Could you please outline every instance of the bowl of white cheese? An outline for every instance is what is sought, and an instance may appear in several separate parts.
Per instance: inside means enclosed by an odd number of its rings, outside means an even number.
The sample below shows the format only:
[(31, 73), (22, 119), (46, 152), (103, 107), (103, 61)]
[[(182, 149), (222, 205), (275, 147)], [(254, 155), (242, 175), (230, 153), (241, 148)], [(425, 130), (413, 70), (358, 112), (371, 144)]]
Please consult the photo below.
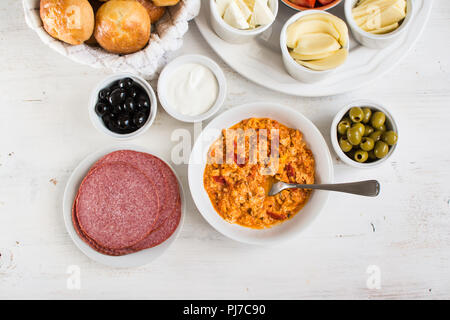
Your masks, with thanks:
[(159, 99), (162, 106), (168, 114), (177, 119), (184, 122), (199, 122), (207, 119), (213, 116), (221, 107), (225, 100), (227, 92), (227, 85), (225, 76), (218, 64), (209, 58), (201, 55), (185, 55), (177, 58), (170, 62), (162, 71), (159, 78), (157, 90)]
[(211, 25), (216, 34), (222, 39), (231, 43), (245, 43), (260, 35), (271, 27), (278, 13), (278, 0), (210, 0), (210, 17)]

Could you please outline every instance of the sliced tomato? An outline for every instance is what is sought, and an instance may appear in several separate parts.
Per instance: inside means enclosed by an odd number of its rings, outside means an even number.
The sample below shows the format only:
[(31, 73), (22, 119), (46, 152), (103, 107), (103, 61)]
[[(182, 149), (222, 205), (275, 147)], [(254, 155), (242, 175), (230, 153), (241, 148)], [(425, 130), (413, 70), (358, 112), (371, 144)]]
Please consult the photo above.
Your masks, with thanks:
[(334, 1), (335, 0), (318, 0), (318, 3), (319, 1), (321, 5), (326, 5)]
[(317, 0), (288, 0), (291, 2), (297, 5), (310, 8), (314, 8), (316, 1)]
[(293, 167), (292, 168), (291, 164), (287, 164), (285, 168), (286, 168), (286, 171), (288, 178), (295, 178), (296, 174), (295, 176), (295, 171)]
[(284, 220), (288, 217), (287, 216), (283, 214), (279, 214), (269, 211), (267, 211), (267, 213), (272, 219), (279, 220)]
[(213, 176), (214, 181), (220, 184), (225, 185), (227, 184), (225, 178), (222, 176)]

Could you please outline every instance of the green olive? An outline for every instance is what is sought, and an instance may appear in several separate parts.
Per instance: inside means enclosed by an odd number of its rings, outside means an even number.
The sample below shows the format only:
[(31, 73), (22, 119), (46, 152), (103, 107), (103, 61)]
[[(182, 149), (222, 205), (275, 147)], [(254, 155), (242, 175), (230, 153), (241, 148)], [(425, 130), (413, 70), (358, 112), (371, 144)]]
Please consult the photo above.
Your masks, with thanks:
[(360, 129), (357, 127), (354, 126), (347, 130), (347, 138), (350, 143), (355, 146), (360, 144), (360, 143), (362, 139), (362, 135)]
[(368, 151), (366, 152), (373, 150), (373, 149), (375, 145), (375, 141), (372, 139), (368, 137), (363, 137), (361, 142), (360, 147), (363, 151)]
[(377, 129), (378, 131), (385, 132), (386, 130), (386, 125), (383, 125)]
[(365, 128), (364, 136), (369, 136), (375, 131), (374, 128), (368, 125), (366, 125)]
[(374, 113), (371, 119), (371, 124), (375, 129), (379, 129), (385, 124), (386, 118), (385, 114), (379, 111), (378, 111)]
[(362, 109), (359, 107), (352, 107), (349, 112), (349, 116), (350, 118), (353, 122), (358, 123), (362, 121), (364, 117), (364, 113)]
[(369, 135), (369, 137), (372, 139), (376, 142), (382, 139), (381, 138), (383, 132), (378, 130)]
[(365, 131), (365, 127), (364, 124), (360, 123), (357, 123), (352, 126), (358, 128), (358, 129), (360, 132), (361, 136), (364, 136)]
[(339, 134), (341, 135), (345, 135), (347, 132), (347, 131), (351, 126), (351, 122), (345, 119), (340, 122), (339, 123), (337, 129)]
[(370, 119), (371, 119), (372, 113), (371, 109), (367, 107), (363, 107), (365, 108), (362, 108), (364, 115), (363, 119), (362, 120), (363, 123), (365, 124), (369, 123)]
[(381, 140), (388, 144), (390, 146), (392, 146), (396, 144), (398, 140), (398, 136), (396, 132), (392, 131), (387, 131), (382, 134)]
[(368, 153), (367, 151), (359, 150), (355, 152), (354, 159), (354, 160), (358, 162), (363, 163), (367, 161), (368, 159)]
[(343, 152), (347, 152), (351, 151), (353, 147), (351, 143), (346, 139), (342, 137), (341, 137), (339, 141), (340, 148), (341, 148)]
[(377, 158), (380, 159), (385, 158), (389, 151), (389, 147), (388, 144), (382, 141), (377, 141), (374, 148), (374, 153)]
[(372, 151), (369, 151), (368, 156), (369, 154), (369, 159), (373, 161), (377, 160), (377, 157), (375, 155), (374, 150), (370, 150)]

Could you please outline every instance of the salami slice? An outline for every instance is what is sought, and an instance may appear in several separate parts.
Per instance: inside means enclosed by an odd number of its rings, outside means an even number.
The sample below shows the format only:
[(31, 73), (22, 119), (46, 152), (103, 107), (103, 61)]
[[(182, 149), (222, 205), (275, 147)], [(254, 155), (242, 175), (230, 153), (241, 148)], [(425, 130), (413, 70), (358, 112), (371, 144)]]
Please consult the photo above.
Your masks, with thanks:
[(80, 187), (78, 196), (75, 203), (75, 209), (77, 221), (80, 230), (90, 239), (100, 246), (113, 250), (127, 248), (141, 241), (153, 230), (159, 214), (159, 200), (153, 182), (138, 169), (125, 162), (114, 162), (99, 165), (88, 174)]
[(129, 150), (121, 150), (110, 153), (101, 159), (93, 166), (92, 170), (98, 166), (107, 163), (118, 162), (125, 162), (135, 167), (144, 173), (155, 185), (156, 191), (160, 200), (160, 212), (158, 220), (155, 225), (155, 229), (156, 229), (163, 225), (166, 219), (172, 215), (173, 211), (177, 208), (179, 200), (179, 188), (177, 179), (168, 165), (160, 159), (152, 155), (146, 153)]

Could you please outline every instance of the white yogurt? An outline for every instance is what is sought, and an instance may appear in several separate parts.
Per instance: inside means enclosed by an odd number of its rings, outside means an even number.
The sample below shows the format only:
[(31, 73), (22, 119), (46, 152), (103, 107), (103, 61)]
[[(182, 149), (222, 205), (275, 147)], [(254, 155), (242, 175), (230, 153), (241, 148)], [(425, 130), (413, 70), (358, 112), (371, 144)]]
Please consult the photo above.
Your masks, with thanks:
[(201, 64), (193, 63), (189, 63), (181, 65), (177, 68), (168, 76), (165, 95), (169, 105), (183, 115), (196, 116), (207, 112), (215, 103), (218, 97), (219, 91), (219, 86), (215, 74), (209, 69)]

